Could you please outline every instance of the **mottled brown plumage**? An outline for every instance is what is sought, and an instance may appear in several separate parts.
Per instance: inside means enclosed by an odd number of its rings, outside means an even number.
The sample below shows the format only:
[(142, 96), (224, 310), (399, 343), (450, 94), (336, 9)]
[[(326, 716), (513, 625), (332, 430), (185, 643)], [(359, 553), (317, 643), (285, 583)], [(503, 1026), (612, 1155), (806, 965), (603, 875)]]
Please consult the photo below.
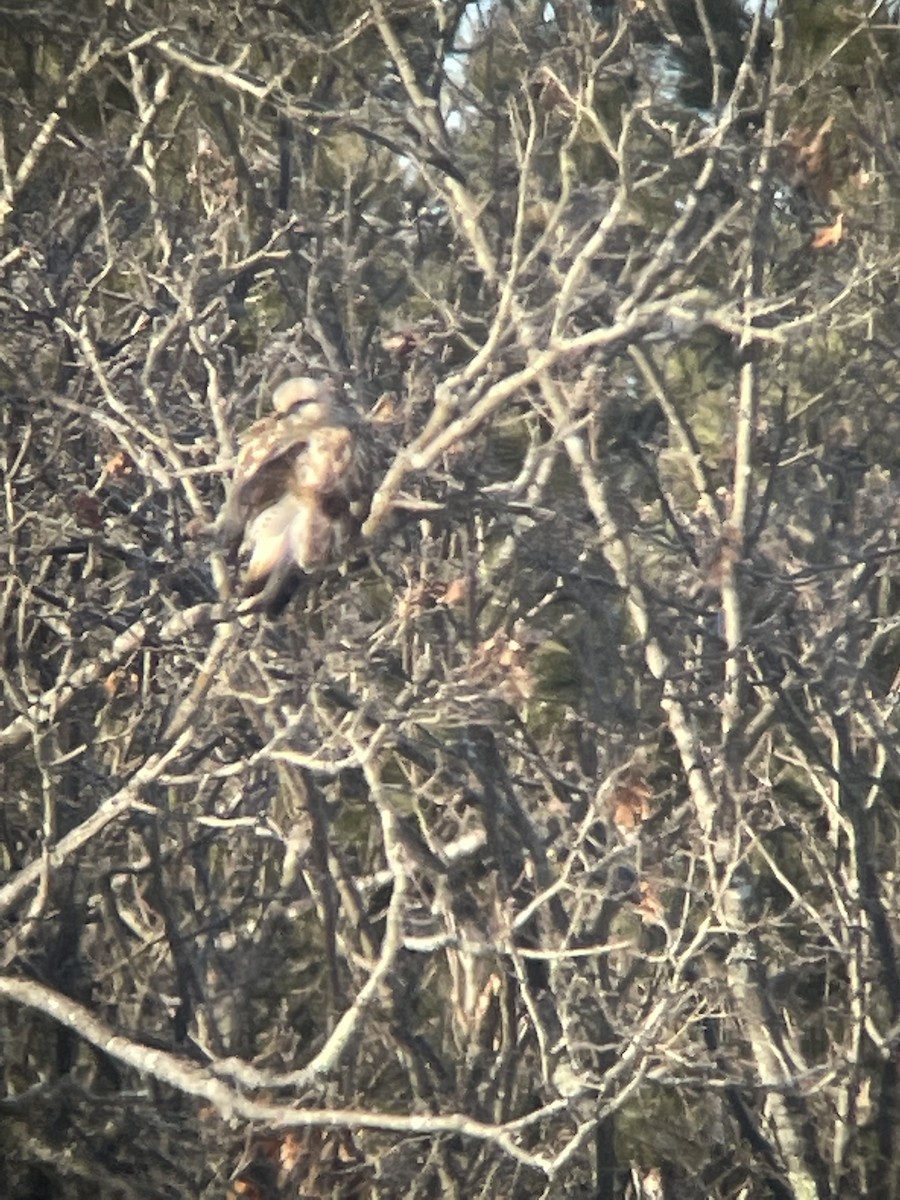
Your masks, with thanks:
[(332, 386), (303, 377), (287, 380), (273, 393), (274, 414), (258, 421), (241, 435), (228, 501), (219, 523), (222, 534), (233, 555), (243, 546), (250, 552), (242, 589), (245, 598), (254, 598), (244, 609), (264, 608), (274, 614), (283, 608), (295, 588), (299, 572), (307, 573), (335, 559), (359, 526), (361, 505), (359, 450), (353, 414), (336, 400)]

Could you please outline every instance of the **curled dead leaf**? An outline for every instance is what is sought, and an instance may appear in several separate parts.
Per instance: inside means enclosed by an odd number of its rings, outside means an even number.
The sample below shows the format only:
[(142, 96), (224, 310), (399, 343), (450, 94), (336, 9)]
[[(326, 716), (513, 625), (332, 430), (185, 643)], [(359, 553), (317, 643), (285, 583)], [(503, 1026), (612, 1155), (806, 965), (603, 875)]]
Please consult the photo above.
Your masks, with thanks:
[(88, 492), (78, 492), (73, 499), (73, 510), (76, 522), (79, 526), (96, 530), (101, 529), (103, 524), (100, 502)]
[(134, 471), (134, 462), (130, 455), (124, 450), (119, 450), (108, 459), (103, 468), (103, 474), (105, 478), (121, 478), (126, 477)]
[(464, 577), (457, 577), (448, 584), (443, 594), (438, 597), (438, 603), (448, 606), (455, 606), (463, 603), (467, 597), (468, 591), (468, 580)]
[(816, 128), (809, 126), (796, 126), (789, 130), (783, 141), (784, 156), (791, 172), (791, 181), (795, 186), (803, 184), (821, 205), (827, 205), (833, 188), (833, 176), (829, 137), (834, 124), (834, 115), (830, 115)]
[(516, 632), (523, 632), (523, 641), (503, 631), (499, 631), (490, 638), (480, 643), (474, 648), (467, 666), (467, 673), (470, 679), (481, 687), (494, 689), (506, 701), (513, 704), (530, 698), (534, 694), (535, 681), (531, 666), (532, 657), (529, 632), (517, 627)]
[(232, 1181), (231, 1192), (235, 1200), (280, 1200), (284, 1197), (326, 1195), (346, 1200), (362, 1200), (370, 1194), (371, 1169), (364, 1155), (355, 1144), (349, 1130), (341, 1128), (332, 1130), (299, 1127), (281, 1132), (263, 1133), (254, 1138), (250, 1148), (250, 1158)]
[(110, 672), (103, 681), (103, 689), (110, 700), (117, 696), (131, 696), (136, 694), (139, 686), (139, 676), (135, 672), (119, 667)]
[(394, 393), (384, 392), (379, 397), (369, 415), (369, 420), (378, 425), (390, 425), (399, 419), (400, 412), (398, 398)]
[(641, 880), (639, 884), (640, 899), (637, 905), (637, 910), (644, 919), (655, 922), (662, 922), (664, 915), (664, 907), (656, 885), (647, 880)]
[(651, 816), (650, 802), (653, 792), (651, 787), (644, 776), (639, 770), (633, 768), (624, 772), (607, 798), (607, 802), (612, 820), (621, 833), (631, 833)]
[(844, 230), (843, 225), (843, 213), (839, 213), (832, 225), (821, 228), (814, 234), (811, 244), (812, 249), (820, 249), (839, 244), (843, 237)]

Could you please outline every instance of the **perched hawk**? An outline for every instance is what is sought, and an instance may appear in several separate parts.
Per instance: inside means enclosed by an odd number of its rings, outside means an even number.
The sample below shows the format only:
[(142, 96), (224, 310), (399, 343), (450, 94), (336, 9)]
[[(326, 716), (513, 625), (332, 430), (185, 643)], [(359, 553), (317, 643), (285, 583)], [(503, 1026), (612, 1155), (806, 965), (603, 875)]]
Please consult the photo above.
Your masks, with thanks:
[(336, 400), (332, 384), (301, 376), (282, 383), (273, 394), (274, 415), (259, 420), (241, 435), (230, 491), (218, 528), (234, 556), (243, 544), (250, 553), (243, 584), (243, 596), (254, 600), (244, 610), (264, 608), (273, 616), (282, 610), (292, 594), (301, 572), (306, 573), (336, 558), (363, 519), (359, 450), (355, 416)]

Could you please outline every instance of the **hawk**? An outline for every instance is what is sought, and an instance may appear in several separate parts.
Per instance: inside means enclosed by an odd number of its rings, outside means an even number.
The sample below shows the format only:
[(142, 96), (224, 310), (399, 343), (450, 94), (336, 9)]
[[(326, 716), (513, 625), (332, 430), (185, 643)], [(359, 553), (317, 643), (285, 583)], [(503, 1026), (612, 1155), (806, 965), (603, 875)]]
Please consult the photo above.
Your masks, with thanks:
[(301, 376), (282, 383), (273, 394), (274, 414), (259, 420), (239, 437), (239, 448), (228, 497), (218, 527), (233, 557), (243, 546), (250, 552), (243, 585), (244, 612), (263, 608), (272, 616), (283, 610), (296, 587), (298, 577), (334, 560), (360, 526), (363, 515), (359, 442), (354, 415), (337, 400), (332, 384)]

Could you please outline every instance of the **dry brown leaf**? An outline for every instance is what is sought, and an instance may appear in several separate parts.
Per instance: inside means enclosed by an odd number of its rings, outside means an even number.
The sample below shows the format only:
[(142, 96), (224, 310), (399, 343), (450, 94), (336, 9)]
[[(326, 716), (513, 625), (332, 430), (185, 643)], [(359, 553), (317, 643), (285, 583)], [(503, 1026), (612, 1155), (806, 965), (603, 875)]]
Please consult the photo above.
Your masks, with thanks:
[(232, 1200), (285, 1200), (289, 1197), (327, 1195), (342, 1200), (361, 1200), (369, 1194), (370, 1168), (363, 1153), (357, 1148), (348, 1129), (325, 1130), (313, 1127), (298, 1127), (281, 1132), (262, 1133), (252, 1139), (249, 1160), (231, 1184)]
[(556, 74), (548, 66), (541, 66), (535, 74), (534, 79), (534, 90), (535, 98), (542, 108), (548, 110), (559, 108), (569, 112), (576, 110), (577, 106), (568, 90)]
[(369, 421), (379, 425), (389, 425), (397, 421), (400, 415), (398, 399), (395, 394), (388, 392), (383, 392), (369, 414)]
[(289, 1131), (282, 1140), (278, 1153), (278, 1158), (282, 1169), (287, 1172), (291, 1171), (296, 1167), (304, 1148), (301, 1139), (295, 1132)]
[(639, 884), (640, 899), (636, 908), (643, 918), (658, 922), (662, 920), (664, 913), (664, 907), (656, 885), (646, 880), (641, 880)]
[(135, 672), (119, 667), (110, 672), (104, 680), (102, 685), (107, 696), (110, 700), (119, 695), (125, 695), (130, 696), (136, 694), (139, 686), (139, 677)]
[(432, 607), (434, 602), (433, 587), (426, 583), (411, 583), (397, 598), (397, 616), (402, 621), (409, 620), (425, 610)]
[(108, 459), (103, 469), (104, 476), (110, 478), (121, 478), (130, 475), (134, 469), (134, 462), (128, 453), (123, 450), (119, 450)]
[(499, 632), (475, 647), (470, 658), (467, 670), (470, 679), (483, 687), (494, 688), (509, 703), (530, 699), (533, 694), (535, 683), (531, 667), (531, 654), (528, 647), (504, 631)]
[(103, 524), (100, 503), (95, 497), (86, 492), (78, 492), (73, 499), (73, 508), (75, 519), (78, 525), (96, 530), (101, 529)]
[(843, 213), (839, 213), (833, 225), (820, 228), (815, 234), (811, 243), (812, 249), (820, 249), (840, 243), (843, 237)]
[(833, 186), (832, 164), (829, 148), (829, 135), (834, 123), (834, 118), (831, 114), (815, 129), (809, 126), (797, 126), (788, 131), (783, 141), (785, 156), (791, 169), (792, 183), (805, 185), (817, 200), (824, 205), (828, 204)]
[(650, 801), (653, 793), (651, 787), (641, 772), (636, 769), (630, 769), (624, 773), (613, 789), (607, 800), (613, 822), (621, 832), (631, 832), (651, 816)]
[(231, 1189), (231, 1194), (235, 1197), (239, 1197), (243, 1200), (264, 1200), (263, 1192), (259, 1186), (248, 1180), (239, 1178), (235, 1180)]
[(438, 603), (449, 606), (453, 606), (458, 605), (464, 602), (468, 593), (468, 580), (464, 577), (458, 577), (449, 583), (443, 593), (438, 599)]
[(734, 566), (741, 558), (738, 533), (732, 527), (726, 527), (710, 548), (708, 555), (704, 556), (704, 576), (707, 583), (714, 587), (719, 587), (730, 575)]

